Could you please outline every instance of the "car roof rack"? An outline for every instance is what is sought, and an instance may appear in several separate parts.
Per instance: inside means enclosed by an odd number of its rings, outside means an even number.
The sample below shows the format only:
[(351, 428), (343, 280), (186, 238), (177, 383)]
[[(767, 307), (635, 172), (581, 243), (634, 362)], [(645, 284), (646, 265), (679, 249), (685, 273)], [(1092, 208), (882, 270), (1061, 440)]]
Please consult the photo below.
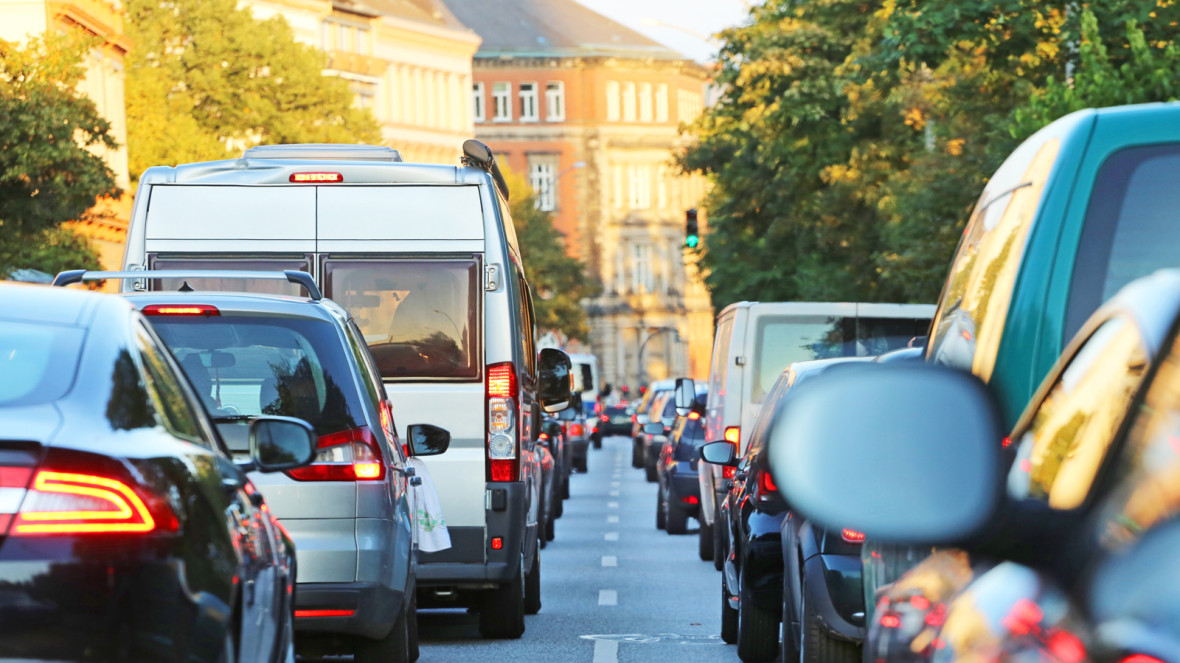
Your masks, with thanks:
[(323, 299), (322, 293), (309, 273), (296, 270), (272, 271), (224, 270), (169, 270), (103, 271), (69, 270), (58, 273), (52, 282), (52, 286), (64, 286), (80, 282), (111, 279), (115, 280), (144, 279), (159, 279), (170, 278), (175, 279), (198, 278), (283, 280), (302, 286), (306, 289), (311, 300), (318, 301)]
[(391, 147), (380, 145), (354, 144), (311, 143), (303, 144), (261, 145), (244, 150), (242, 158), (249, 159), (327, 160), (403, 162), (399, 151)]

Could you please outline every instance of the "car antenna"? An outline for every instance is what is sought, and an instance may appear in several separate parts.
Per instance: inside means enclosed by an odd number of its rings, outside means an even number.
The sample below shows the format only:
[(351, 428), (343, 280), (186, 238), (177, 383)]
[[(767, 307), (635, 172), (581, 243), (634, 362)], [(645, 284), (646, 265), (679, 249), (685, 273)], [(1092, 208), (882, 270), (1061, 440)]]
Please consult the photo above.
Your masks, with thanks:
[(184, 292), (190, 292), (195, 291), (185, 280), (177, 291)]

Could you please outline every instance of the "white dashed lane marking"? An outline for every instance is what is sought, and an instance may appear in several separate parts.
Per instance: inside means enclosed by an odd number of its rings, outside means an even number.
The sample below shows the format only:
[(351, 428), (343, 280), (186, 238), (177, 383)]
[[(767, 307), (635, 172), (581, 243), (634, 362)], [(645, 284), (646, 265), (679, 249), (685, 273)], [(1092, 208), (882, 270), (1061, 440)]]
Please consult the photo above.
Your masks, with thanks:
[(618, 654), (619, 642), (615, 640), (603, 640), (595, 640), (593, 663), (618, 663)]
[(608, 524), (615, 523), (619, 523), (619, 516), (615, 515), (608, 515), (606, 521)]
[(602, 567), (618, 567), (618, 561), (617, 556), (602, 556)]
[(604, 534), (604, 541), (619, 541), (619, 532), (608, 532)]
[(618, 598), (617, 591), (612, 589), (602, 589), (599, 591), (598, 606), (616, 606), (618, 602)]

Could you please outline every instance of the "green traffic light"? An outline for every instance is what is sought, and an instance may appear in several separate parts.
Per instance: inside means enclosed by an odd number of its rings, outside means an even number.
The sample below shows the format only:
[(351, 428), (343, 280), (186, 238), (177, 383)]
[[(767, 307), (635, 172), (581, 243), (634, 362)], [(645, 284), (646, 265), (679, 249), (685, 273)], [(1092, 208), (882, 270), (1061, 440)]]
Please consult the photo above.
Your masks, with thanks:
[(696, 248), (698, 245), (700, 240), (699, 236), (695, 235), (690, 235), (686, 237), (686, 246), (690, 248)]

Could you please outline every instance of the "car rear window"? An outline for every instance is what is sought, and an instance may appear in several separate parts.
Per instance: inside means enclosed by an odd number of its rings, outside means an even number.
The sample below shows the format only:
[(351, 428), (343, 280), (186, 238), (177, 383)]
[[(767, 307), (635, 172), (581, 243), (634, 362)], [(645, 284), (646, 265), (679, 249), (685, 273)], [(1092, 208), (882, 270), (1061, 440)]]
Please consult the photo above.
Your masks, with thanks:
[(473, 259), (384, 261), (329, 259), (324, 262), (325, 294), (352, 312), (384, 380), (473, 380), (480, 379), (478, 263)]
[(248, 450), (244, 423), (262, 414), (290, 416), (306, 420), (321, 436), (367, 425), (343, 338), (331, 323), (318, 320), (260, 316), (174, 317), (152, 316), (152, 325), (174, 354), (232, 451)]
[(929, 327), (929, 318), (883, 318), (848, 316), (762, 316), (757, 319), (752, 401), (760, 404), (783, 370), (791, 363), (808, 360), (855, 356), (873, 356), (906, 346), (914, 337), (925, 335)]
[(8, 321), (0, 325), (0, 377), (0, 407), (30, 405), (52, 402), (66, 393), (73, 381), (85, 332), (81, 329)]

